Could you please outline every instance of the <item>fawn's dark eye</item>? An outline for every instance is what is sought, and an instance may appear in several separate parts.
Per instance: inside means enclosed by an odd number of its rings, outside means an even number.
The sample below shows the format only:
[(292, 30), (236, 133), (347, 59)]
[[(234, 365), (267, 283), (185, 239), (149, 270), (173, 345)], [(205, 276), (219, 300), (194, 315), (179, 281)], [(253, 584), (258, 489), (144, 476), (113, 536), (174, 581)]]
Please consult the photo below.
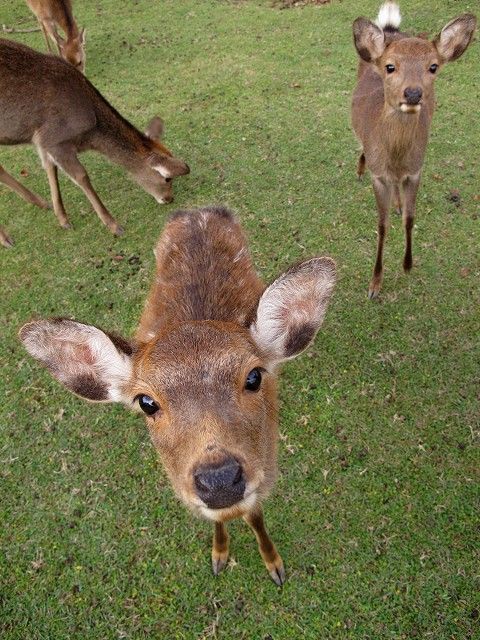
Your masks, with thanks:
[(150, 416), (154, 415), (160, 408), (158, 404), (148, 395), (139, 395), (135, 398), (137, 399), (140, 407), (144, 413)]
[(388, 75), (394, 72), (395, 70), (395, 65), (391, 64), (387, 64), (385, 68)]
[(166, 179), (165, 177), (165, 182), (168, 183), (169, 183), (173, 180), (172, 179), (171, 177), (167, 177)]
[(247, 376), (245, 384), (245, 389), (249, 391), (256, 391), (260, 388), (262, 376), (261, 372), (259, 368), (253, 368)]
[(429, 71), (433, 74), (435, 74), (438, 68), (438, 64), (433, 63), (429, 68)]

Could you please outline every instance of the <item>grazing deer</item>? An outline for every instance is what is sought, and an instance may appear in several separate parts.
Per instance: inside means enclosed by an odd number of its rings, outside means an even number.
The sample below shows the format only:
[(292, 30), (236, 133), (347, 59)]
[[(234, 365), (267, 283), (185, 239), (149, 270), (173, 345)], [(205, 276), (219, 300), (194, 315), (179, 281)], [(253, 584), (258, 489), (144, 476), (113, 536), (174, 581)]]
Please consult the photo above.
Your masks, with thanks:
[[(85, 70), (85, 29), (79, 30), (72, 12), (72, 6), (70, 0), (26, 0), (27, 4), (36, 17), (44, 34), (49, 52), (51, 49), (49, 37), (57, 46), (59, 55), (83, 73)], [(64, 32), (66, 39), (60, 36), (57, 30), (58, 25)]]
[(290, 268), (266, 288), (255, 272), (242, 229), (228, 209), (206, 208), (195, 211), (177, 211), (170, 219), (156, 247), (156, 275), (133, 342), (88, 325), (65, 319), (37, 320), (23, 326), (19, 335), (29, 353), (40, 361), (67, 389), (88, 400), (100, 402), (120, 402), (144, 412), (153, 443), (158, 451), (177, 495), (193, 512), (215, 522), (212, 553), (213, 572), (218, 575), (228, 560), (228, 536), (224, 522), (242, 516), (256, 534), (261, 556), (276, 585), (284, 584), (285, 574), (282, 560), (265, 529), (261, 505), (275, 481), (278, 420), (277, 397), (277, 364), (296, 356), (312, 342), (323, 320), (335, 280), (335, 263), (329, 258), (312, 258)]
[(388, 215), (393, 195), (402, 212), (406, 238), (406, 247), (403, 262), (404, 271), (408, 272), (412, 266), (412, 230), (414, 222), (415, 204), (434, 106), (434, 81), (438, 71), (445, 63), (459, 58), (469, 45), (475, 30), (476, 18), (469, 13), (450, 21), (431, 42), (424, 38), (408, 36), (398, 30), (401, 18), (398, 5), (391, 1), (381, 6), (376, 25), (365, 18), (358, 18), (353, 25), (354, 44), (360, 57), (358, 72), (358, 83), (353, 95), (352, 108), (353, 127), (362, 147), (357, 173), (360, 178), (366, 167), (371, 171), (378, 212), (378, 237), (377, 256), (369, 291), (369, 298), (377, 297), (381, 287), (383, 274), (383, 248), (388, 222)]
[[(154, 118), (144, 135), (113, 108), (90, 82), (79, 71), (59, 57), (42, 54), (18, 43), (0, 39), (0, 145), (31, 143), (36, 147), (48, 177), (54, 211), (62, 227), (69, 227), (58, 184), (57, 167), (61, 168), (83, 191), (104, 224), (118, 236), (123, 231), (105, 207), (92, 186), (87, 172), (78, 159), (79, 152), (94, 150), (108, 157), (111, 161), (124, 167), (139, 185), (161, 204), (173, 201), (171, 178), (189, 173), (189, 167), (182, 161), (173, 157), (170, 151), (160, 142), (163, 126), (160, 118)], [(0, 180), (28, 201), (41, 206), (47, 205), (42, 199), (28, 191), (0, 167)]]

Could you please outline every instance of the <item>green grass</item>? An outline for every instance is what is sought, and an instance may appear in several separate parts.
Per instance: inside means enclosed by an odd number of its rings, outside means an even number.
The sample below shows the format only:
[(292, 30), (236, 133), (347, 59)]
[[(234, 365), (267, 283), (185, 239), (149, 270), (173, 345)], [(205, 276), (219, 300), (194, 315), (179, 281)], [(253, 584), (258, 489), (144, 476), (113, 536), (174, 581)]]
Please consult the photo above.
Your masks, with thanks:
[[(63, 193), (74, 231), (62, 231), (52, 214), (31, 207), (0, 185), (0, 220), (17, 242), (13, 250), (1, 250), (0, 505), (0, 635), (3, 640), (189, 638), (258, 639), (312, 638), (472, 640), (479, 637), (479, 464), (480, 254), (478, 41), (473, 43), (463, 58), (443, 70), (437, 82), (438, 103), (419, 196), (414, 242), (414, 269), (409, 277), (401, 272), (403, 241), (400, 220), (394, 216), (387, 244), (384, 288), (379, 301), (369, 302), (366, 295), (374, 254), (376, 218), (370, 182), (354, 180), (358, 148), (349, 125), (349, 103), (356, 67), (350, 25), (360, 12), (374, 18), (379, 1), (345, 2), (281, 11), (264, 2), (101, 0), (76, 3), (77, 18), (87, 29), (87, 75), (118, 109), (140, 127), (158, 113), (166, 120), (166, 144), (192, 167), (191, 176), (175, 181), (175, 204), (162, 208), (115, 167), (94, 153), (83, 156), (96, 189), (127, 233), (117, 240), (103, 227), (78, 188), (62, 176)], [(33, 316), (66, 315), (131, 335), (152, 277), (154, 242), (171, 210), (214, 202), (232, 206), (245, 226), (258, 268), (268, 280), (290, 263), (313, 254), (331, 254), (338, 262), (340, 279), (322, 331), (309, 354), (285, 366), (282, 376), (280, 474), (275, 492), (266, 505), (267, 524), (286, 564), (289, 579), (281, 591), (268, 579), (250, 532), (239, 522), (231, 524), (233, 564), (215, 580), (210, 571), (211, 524), (193, 519), (175, 499), (140, 418), (116, 406), (91, 406), (68, 394), (25, 354), (16, 337), (19, 326)], [(437, 33), (451, 17), (479, 6), (463, 0), (403, 0), (404, 28)], [(25, 185), (46, 197), (48, 183), (33, 148), (2, 148), (0, 162), (17, 177), (26, 168)], [(34, 23), (23, 3), (0, 0), (0, 23), (29, 26)], [(44, 50), (40, 33), (14, 36)], [(112, 260), (117, 253), (139, 256), (139, 264)], [(459, 207), (447, 200), (453, 188), (461, 193)]]

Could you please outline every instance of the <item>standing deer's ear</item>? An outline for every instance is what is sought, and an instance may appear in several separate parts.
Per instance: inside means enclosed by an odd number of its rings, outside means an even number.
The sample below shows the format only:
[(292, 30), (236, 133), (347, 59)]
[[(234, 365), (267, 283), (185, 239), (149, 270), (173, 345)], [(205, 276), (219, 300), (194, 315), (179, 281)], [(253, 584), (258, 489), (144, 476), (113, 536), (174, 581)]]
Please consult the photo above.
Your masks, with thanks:
[(476, 25), (476, 17), (471, 14), (465, 14), (448, 23), (437, 36), (433, 41), (438, 53), (444, 62), (454, 61), (461, 56), (469, 45), (474, 33)]
[(145, 135), (149, 138), (153, 140), (157, 140), (157, 141), (161, 139), (164, 133), (164, 123), (160, 117), (156, 116), (157, 117), (152, 118), (145, 131)]
[(385, 49), (385, 38), (383, 30), (367, 19), (360, 17), (355, 20), (353, 24), (353, 33), (355, 46), (360, 57), (366, 62), (373, 62), (382, 56)]
[(123, 401), (124, 397), (124, 388), (130, 378), (132, 369), (131, 358), (134, 348), (122, 338), (107, 334), (96, 327), (65, 319), (50, 319), (29, 322), (20, 329), (19, 336), (28, 352), (48, 368), (52, 375), (71, 391), (87, 400), (101, 402)]
[(80, 32), (80, 41), (82, 46), (84, 46), (86, 41), (86, 29), (84, 28), (82, 28)]
[(332, 259), (324, 257), (311, 259), (292, 267), (273, 282), (265, 291), (259, 301), (256, 319), (250, 329), (253, 339), (271, 365), (293, 358), (307, 348), (313, 340), (323, 321), (331, 294), (332, 294), (336, 279), (335, 263)]

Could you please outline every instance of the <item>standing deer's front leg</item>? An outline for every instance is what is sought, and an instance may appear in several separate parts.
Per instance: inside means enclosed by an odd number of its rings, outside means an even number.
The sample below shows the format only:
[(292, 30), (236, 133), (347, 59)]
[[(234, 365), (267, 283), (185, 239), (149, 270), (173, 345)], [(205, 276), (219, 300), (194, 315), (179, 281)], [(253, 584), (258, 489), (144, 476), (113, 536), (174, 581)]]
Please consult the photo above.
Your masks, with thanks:
[(214, 575), (218, 575), (225, 567), (228, 559), (229, 551), (229, 538), (225, 523), (221, 522), (215, 522), (212, 550), (212, 567)]
[(388, 220), (388, 215), (391, 201), (392, 191), (392, 185), (388, 179), (373, 176), (373, 187), (376, 199), (378, 214), (378, 226), (377, 255), (372, 278), (369, 289), (368, 296), (371, 300), (378, 295), (382, 284), (383, 276), (383, 250), (384, 242), (387, 230)]
[(259, 506), (256, 510), (245, 515), (244, 519), (254, 532), (258, 543), (259, 551), (270, 575), (275, 583), (281, 587), (284, 583), (286, 578), (285, 571), (282, 559), (276, 549), (267, 532), (265, 527), (262, 509)]
[(410, 271), (413, 265), (412, 254), (412, 230), (414, 222), (416, 199), (418, 189), (420, 181), (420, 174), (413, 176), (407, 176), (403, 182), (403, 201), (402, 205), (403, 221), (405, 229), (406, 244), (403, 262), (403, 267), (406, 272)]

